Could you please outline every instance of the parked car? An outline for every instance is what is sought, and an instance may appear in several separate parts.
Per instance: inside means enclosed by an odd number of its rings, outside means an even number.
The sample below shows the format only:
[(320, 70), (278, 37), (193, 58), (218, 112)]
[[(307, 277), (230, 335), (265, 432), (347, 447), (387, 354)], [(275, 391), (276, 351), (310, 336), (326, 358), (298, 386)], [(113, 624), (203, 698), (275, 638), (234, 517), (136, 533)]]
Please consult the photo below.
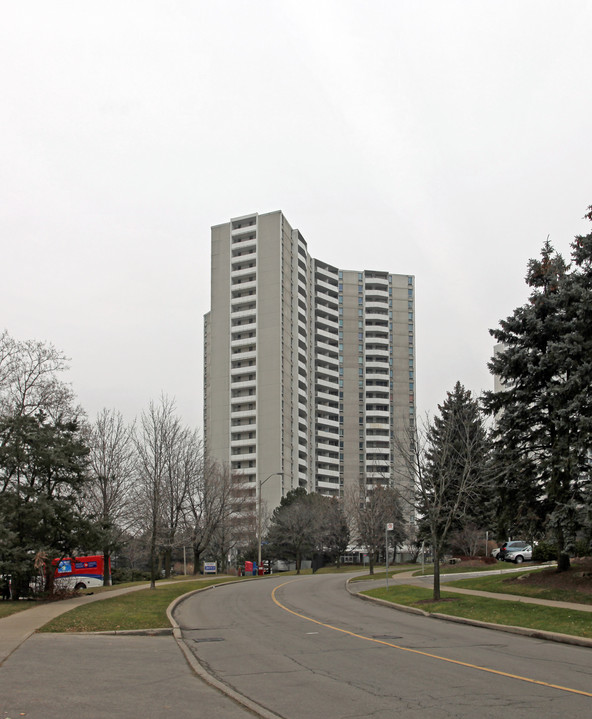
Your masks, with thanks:
[(493, 549), (491, 553), (491, 557), (496, 558), (497, 558), (498, 555), (500, 551), (500, 547)]
[(527, 546), (529, 546), (527, 542), (519, 540), (505, 542), (500, 548), (496, 558), (499, 560), (504, 560), (507, 552), (511, 552), (518, 551), (523, 549)]
[(495, 555), (496, 559), (501, 560), (506, 558), (506, 552), (512, 552), (519, 549), (523, 549), (528, 546), (528, 542), (524, 542), (518, 539), (508, 542), (504, 542), (499, 549), (497, 554)]
[(524, 561), (528, 561), (532, 560), (532, 549), (531, 545), (527, 545), (524, 547), (518, 549), (514, 548), (510, 551), (506, 550), (505, 557), (504, 556), (505, 561), (510, 561), (519, 564)]

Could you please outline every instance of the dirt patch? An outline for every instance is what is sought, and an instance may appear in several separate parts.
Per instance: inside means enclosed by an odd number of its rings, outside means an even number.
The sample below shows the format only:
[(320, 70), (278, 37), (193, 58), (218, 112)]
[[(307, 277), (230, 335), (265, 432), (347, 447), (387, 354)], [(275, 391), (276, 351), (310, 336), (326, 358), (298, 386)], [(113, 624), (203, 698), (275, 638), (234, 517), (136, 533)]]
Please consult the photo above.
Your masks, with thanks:
[(576, 591), (582, 593), (592, 595), (592, 558), (588, 558), (573, 559), (571, 563), (571, 567), (569, 571), (558, 573), (555, 568), (550, 568), (540, 572), (531, 573), (517, 577), (508, 578), (503, 582), (553, 589), (560, 589)]
[(455, 597), (451, 598), (442, 598), (438, 600), (434, 600), (433, 598), (420, 600), (414, 604), (422, 605), (438, 603), (444, 603), (457, 602), (461, 600), (458, 598)]

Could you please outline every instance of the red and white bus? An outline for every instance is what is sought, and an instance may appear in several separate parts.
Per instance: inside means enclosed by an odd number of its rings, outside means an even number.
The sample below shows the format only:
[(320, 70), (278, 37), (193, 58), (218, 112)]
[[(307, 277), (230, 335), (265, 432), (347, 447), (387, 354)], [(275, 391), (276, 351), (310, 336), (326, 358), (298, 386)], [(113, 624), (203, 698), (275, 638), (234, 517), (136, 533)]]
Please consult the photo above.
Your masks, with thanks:
[[(54, 573), (56, 586), (64, 588), (79, 590), (91, 587), (103, 586), (104, 574), (104, 559), (103, 555), (90, 555), (71, 558), (66, 558), (53, 560), (53, 564), (56, 568)], [(108, 573), (110, 578), (111, 574), (110, 560), (109, 561)]]

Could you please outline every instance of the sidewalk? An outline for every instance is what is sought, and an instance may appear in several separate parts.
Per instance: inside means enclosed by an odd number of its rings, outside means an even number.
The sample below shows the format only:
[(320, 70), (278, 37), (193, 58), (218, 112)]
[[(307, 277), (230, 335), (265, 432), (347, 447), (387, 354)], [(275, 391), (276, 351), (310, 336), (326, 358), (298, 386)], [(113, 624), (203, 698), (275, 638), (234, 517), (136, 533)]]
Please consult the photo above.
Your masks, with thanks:
[[(179, 647), (172, 634), (172, 627), (164, 635), (158, 631), (122, 632), (116, 637), (108, 633), (85, 634), (40, 634), (35, 631), (52, 619), (75, 607), (147, 588), (149, 583), (32, 607), (0, 619), (0, 672), (2, 679), (2, 691), (0, 695), (0, 716), (41, 716), (45, 719), (61, 719), (65, 716), (91, 716), (97, 719), (112, 719), (116, 717), (141, 717), (153, 719), (174, 715), (177, 719), (195, 719), (197, 706), (202, 716), (222, 716), (226, 719), (247, 719), (254, 714), (202, 681), (197, 681), (194, 668)], [(67, 686), (67, 700), (63, 689)]]
[(70, 599), (40, 604), (0, 619), (0, 665), (29, 637), (38, 629), (56, 617), (78, 606), (117, 596), (149, 587), (149, 583), (142, 585), (77, 597)]

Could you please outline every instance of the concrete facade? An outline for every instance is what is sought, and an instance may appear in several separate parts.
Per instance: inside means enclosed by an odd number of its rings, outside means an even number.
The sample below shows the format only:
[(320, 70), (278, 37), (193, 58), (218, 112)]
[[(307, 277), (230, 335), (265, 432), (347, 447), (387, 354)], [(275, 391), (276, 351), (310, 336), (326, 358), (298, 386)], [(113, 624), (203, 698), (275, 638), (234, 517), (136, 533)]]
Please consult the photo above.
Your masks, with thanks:
[(204, 435), (207, 457), (229, 466), (234, 473), (241, 474), (255, 500), (259, 482), (280, 471), (262, 486), (262, 500), (271, 511), (279, 502), (282, 495), (298, 486), (330, 496), (342, 497), (350, 491), (362, 492), (380, 483), (407, 489), (410, 483), (398, 471), (396, 434), (403, 438), (415, 420), (415, 277), (379, 271), (342, 270), (310, 256), (305, 239), (279, 211), (239, 217), (211, 229), (211, 309), (204, 319)]

